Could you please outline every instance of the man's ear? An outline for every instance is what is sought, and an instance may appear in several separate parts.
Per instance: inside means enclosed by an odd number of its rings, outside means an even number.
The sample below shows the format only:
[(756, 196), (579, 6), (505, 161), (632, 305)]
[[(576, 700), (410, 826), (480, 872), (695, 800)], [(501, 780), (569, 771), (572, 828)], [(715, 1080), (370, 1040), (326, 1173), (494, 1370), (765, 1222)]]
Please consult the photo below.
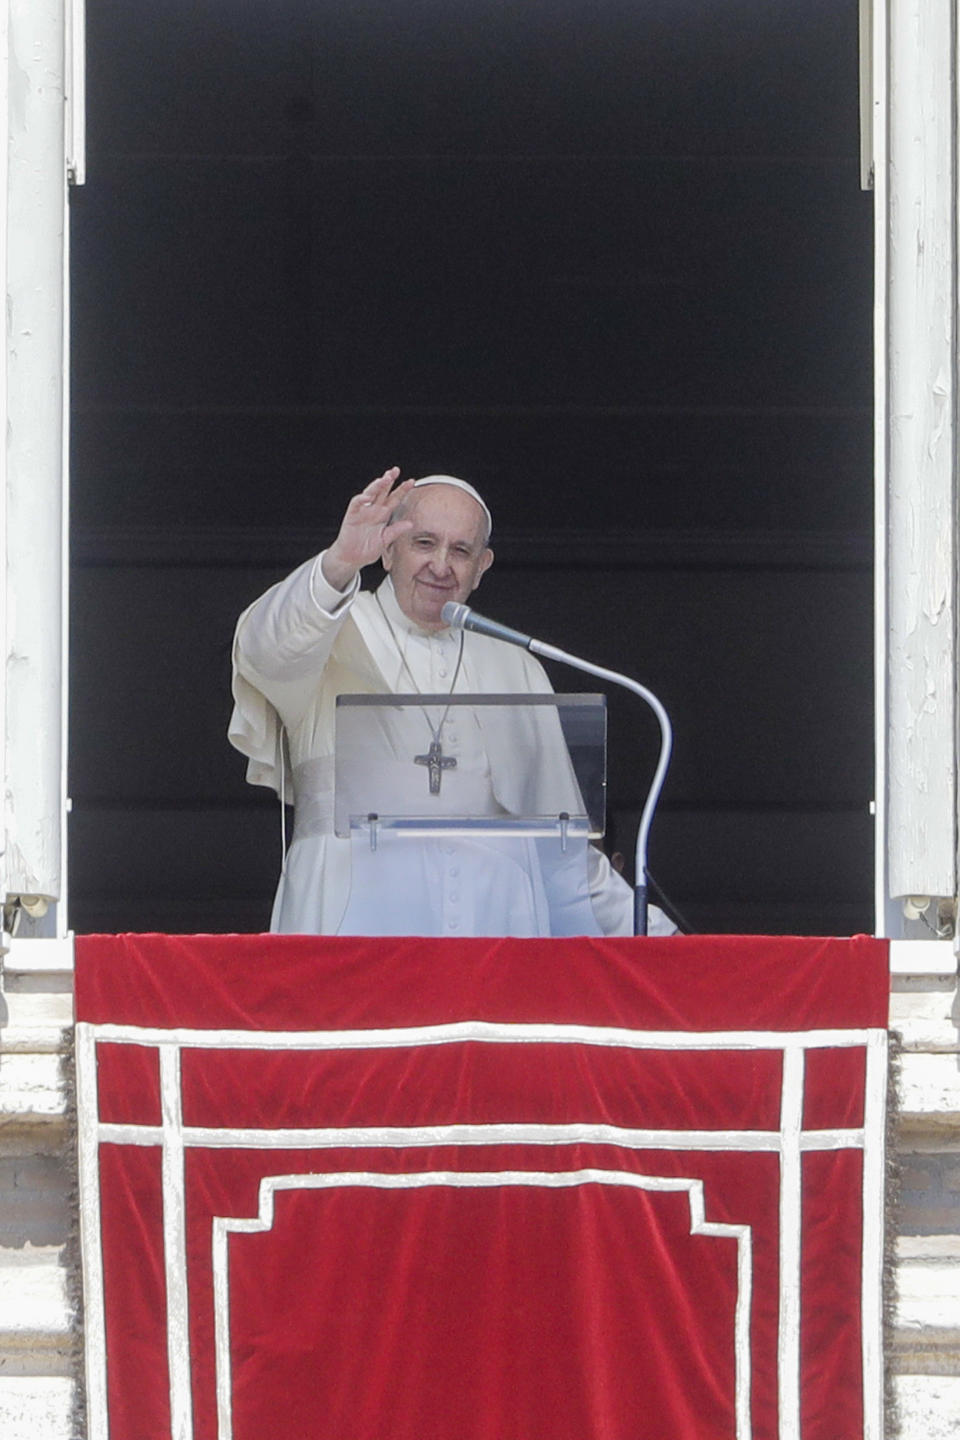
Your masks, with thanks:
[(392, 540), (383, 550), (380, 558), (382, 567), (388, 574), (392, 567), (393, 553), (393, 547), (394, 543)]
[(479, 560), (477, 574), (471, 590), (475, 590), (478, 586), (483, 575), (490, 567), (494, 560), (494, 552), (488, 546), (483, 552)]

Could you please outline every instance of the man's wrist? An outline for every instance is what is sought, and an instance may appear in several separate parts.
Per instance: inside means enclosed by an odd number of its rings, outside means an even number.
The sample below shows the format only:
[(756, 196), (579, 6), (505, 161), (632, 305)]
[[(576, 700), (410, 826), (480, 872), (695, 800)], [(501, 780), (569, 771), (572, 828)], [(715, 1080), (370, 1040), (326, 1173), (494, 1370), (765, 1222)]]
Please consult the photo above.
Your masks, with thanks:
[(352, 567), (337, 558), (331, 547), (320, 555), (320, 567), (323, 578), (332, 589), (343, 595), (352, 587), (359, 571), (356, 565)]
[[(323, 551), (314, 559), (311, 580), (311, 589), (314, 601), (322, 612), (334, 618), (351, 603), (357, 591), (359, 583), (359, 570), (354, 570), (352, 579), (348, 578), (343, 586), (334, 585), (328, 573), (327, 559), (329, 551)], [(331, 566), (335, 577), (339, 578), (339, 569), (335, 563)]]

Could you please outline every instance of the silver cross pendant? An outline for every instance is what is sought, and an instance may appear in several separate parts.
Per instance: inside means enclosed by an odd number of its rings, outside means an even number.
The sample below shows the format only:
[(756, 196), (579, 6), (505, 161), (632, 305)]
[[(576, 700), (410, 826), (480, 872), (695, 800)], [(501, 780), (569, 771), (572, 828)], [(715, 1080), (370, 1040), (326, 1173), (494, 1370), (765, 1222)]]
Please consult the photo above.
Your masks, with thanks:
[(414, 763), (428, 767), (429, 771), (429, 794), (434, 795), (440, 794), (441, 786), (442, 772), (457, 767), (457, 761), (455, 757), (443, 755), (441, 743), (435, 739), (431, 744), (428, 753), (414, 756)]

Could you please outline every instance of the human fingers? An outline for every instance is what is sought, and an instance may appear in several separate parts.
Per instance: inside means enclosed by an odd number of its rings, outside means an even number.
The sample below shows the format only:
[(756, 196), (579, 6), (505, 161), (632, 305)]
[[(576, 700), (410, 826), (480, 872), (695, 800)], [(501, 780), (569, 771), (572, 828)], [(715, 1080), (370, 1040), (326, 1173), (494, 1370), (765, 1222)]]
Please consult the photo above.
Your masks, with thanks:
[(385, 545), (390, 543), (400, 535), (413, 529), (415, 523), (413, 519), (395, 519), (386, 524), (383, 529), (383, 541)]
[(415, 483), (413, 480), (407, 480), (391, 488), (386, 485), (375, 491), (364, 491), (360, 497), (362, 510), (368, 519), (387, 519), (410, 491)]
[(347, 506), (346, 517), (352, 521), (359, 520), (366, 522), (382, 523), (396, 501), (391, 494), (391, 486), (400, 473), (399, 467), (393, 467), (367, 485), (364, 489), (352, 498)]
[(415, 479), (410, 478), (396, 485), (389, 493), (388, 497), (391, 505), (395, 505), (401, 501), (414, 487), (416, 483)]
[(348, 503), (346, 514), (352, 519), (361, 518), (367, 520), (385, 509), (385, 502), (388, 502), (391, 482), (385, 475), (372, 482), (363, 490), (352, 497)]
[(389, 468), (381, 475), (377, 477), (368, 484), (361, 493), (362, 497), (376, 498), (388, 492), (401, 473), (399, 467), (395, 466)]

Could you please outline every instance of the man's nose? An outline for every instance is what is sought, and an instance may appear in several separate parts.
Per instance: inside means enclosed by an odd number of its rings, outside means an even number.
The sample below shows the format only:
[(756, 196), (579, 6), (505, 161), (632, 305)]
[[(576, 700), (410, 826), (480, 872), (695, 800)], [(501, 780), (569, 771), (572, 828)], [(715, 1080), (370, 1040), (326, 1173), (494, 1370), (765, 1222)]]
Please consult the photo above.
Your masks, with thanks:
[(431, 566), (435, 574), (439, 576), (446, 576), (450, 571), (451, 567), (449, 554), (446, 549), (437, 549), (431, 558)]

